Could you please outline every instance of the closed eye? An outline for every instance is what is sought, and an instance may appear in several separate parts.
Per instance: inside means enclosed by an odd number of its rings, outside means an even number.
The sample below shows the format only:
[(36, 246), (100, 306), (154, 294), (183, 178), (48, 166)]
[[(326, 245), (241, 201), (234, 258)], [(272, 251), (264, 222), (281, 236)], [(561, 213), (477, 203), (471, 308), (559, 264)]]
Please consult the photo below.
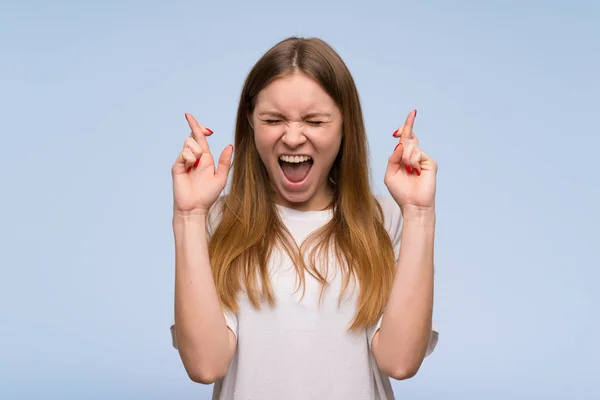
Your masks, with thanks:
[(267, 119), (269, 120), (264, 120), (265, 123), (270, 124), (277, 124), (281, 122), (281, 120), (275, 119)]
[(323, 124), (325, 122), (321, 121), (307, 121), (308, 124), (314, 126), (319, 126)]

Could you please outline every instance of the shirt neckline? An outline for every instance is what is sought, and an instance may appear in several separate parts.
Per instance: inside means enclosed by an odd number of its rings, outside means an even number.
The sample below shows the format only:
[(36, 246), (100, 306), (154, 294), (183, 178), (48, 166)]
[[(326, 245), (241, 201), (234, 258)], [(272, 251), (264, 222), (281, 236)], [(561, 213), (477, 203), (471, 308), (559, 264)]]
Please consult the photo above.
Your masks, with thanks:
[(291, 218), (306, 219), (326, 219), (332, 217), (333, 213), (331, 208), (323, 210), (313, 210), (305, 211), (299, 210), (276, 204), (277, 209), (283, 217)]

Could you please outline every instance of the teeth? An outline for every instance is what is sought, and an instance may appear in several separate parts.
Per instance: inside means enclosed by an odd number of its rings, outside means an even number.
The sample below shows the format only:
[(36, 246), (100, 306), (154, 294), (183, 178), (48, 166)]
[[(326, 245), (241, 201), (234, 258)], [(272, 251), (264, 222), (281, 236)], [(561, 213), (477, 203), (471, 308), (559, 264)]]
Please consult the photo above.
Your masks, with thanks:
[(311, 160), (311, 157), (307, 156), (291, 156), (283, 155), (279, 157), (279, 159), (285, 162), (292, 163), (299, 163)]

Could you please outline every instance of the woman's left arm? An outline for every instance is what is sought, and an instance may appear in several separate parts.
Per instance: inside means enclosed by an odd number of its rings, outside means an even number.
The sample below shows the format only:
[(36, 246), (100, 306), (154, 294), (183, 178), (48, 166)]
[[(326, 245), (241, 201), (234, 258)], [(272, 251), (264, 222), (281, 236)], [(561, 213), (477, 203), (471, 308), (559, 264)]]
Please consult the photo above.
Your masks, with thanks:
[(404, 125), (392, 135), (401, 139), (389, 159), (384, 181), (393, 198), (400, 207), (403, 215), (400, 248), (392, 290), (385, 308), (380, 328), (374, 336), (371, 344), (373, 353), (380, 369), (389, 376), (398, 379), (408, 379), (416, 374), (425, 358), (432, 333), (432, 318), (434, 283), (433, 279), (434, 267), (435, 202), (437, 163), (421, 150), (418, 145), (418, 140), (413, 131), (416, 109), (408, 115)]
[(426, 354), (432, 333), (432, 319), (434, 284), (434, 269), (433, 264), (435, 221), (435, 210), (404, 208), (403, 210), (403, 224), (399, 257), (392, 289), (379, 330), (374, 336), (372, 342), (372, 350), (380, 370), (395, 379), (408, 379), (415, 375), (419, 369)]

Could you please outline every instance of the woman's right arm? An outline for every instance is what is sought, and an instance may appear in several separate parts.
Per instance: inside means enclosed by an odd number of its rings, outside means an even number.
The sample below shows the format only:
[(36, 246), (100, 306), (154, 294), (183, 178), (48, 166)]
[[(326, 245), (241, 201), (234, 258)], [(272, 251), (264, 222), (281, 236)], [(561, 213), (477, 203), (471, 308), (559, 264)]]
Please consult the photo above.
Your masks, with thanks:
[(236, 349), (236, 336), (227, 326), (214, 283), (209, 258), (206, 224), (209, 211), (226, 185), (227, 177), (230, 168), (233, 151), (232, 146), (227, 146), (222, 153), (216, 166), (205, 137), (213, 134), (211, 130), (200, 126), (190, 113), (185, 115), (192, 132), (185, 142), (183, 148), (172, 167), (174, 204), (173, 223), (175, 246), (175, 340), (184, 366), (189, 376), (193, 381), (206, 384), (213, 383), (225, 375)]
[(188, 215), (184, 216), (175, 214), (173, 220), (176, 265), (175, 276), (175, 330), (178, 349), (185, 368), (190, 378), (196, 382), (206, 384), (212, 383), (224, 376), (235, 352), (236, 346), (236, 336), (228, 327), (217, 294), (209, 262), (206, 228), (206, 217), (199, 215)]

